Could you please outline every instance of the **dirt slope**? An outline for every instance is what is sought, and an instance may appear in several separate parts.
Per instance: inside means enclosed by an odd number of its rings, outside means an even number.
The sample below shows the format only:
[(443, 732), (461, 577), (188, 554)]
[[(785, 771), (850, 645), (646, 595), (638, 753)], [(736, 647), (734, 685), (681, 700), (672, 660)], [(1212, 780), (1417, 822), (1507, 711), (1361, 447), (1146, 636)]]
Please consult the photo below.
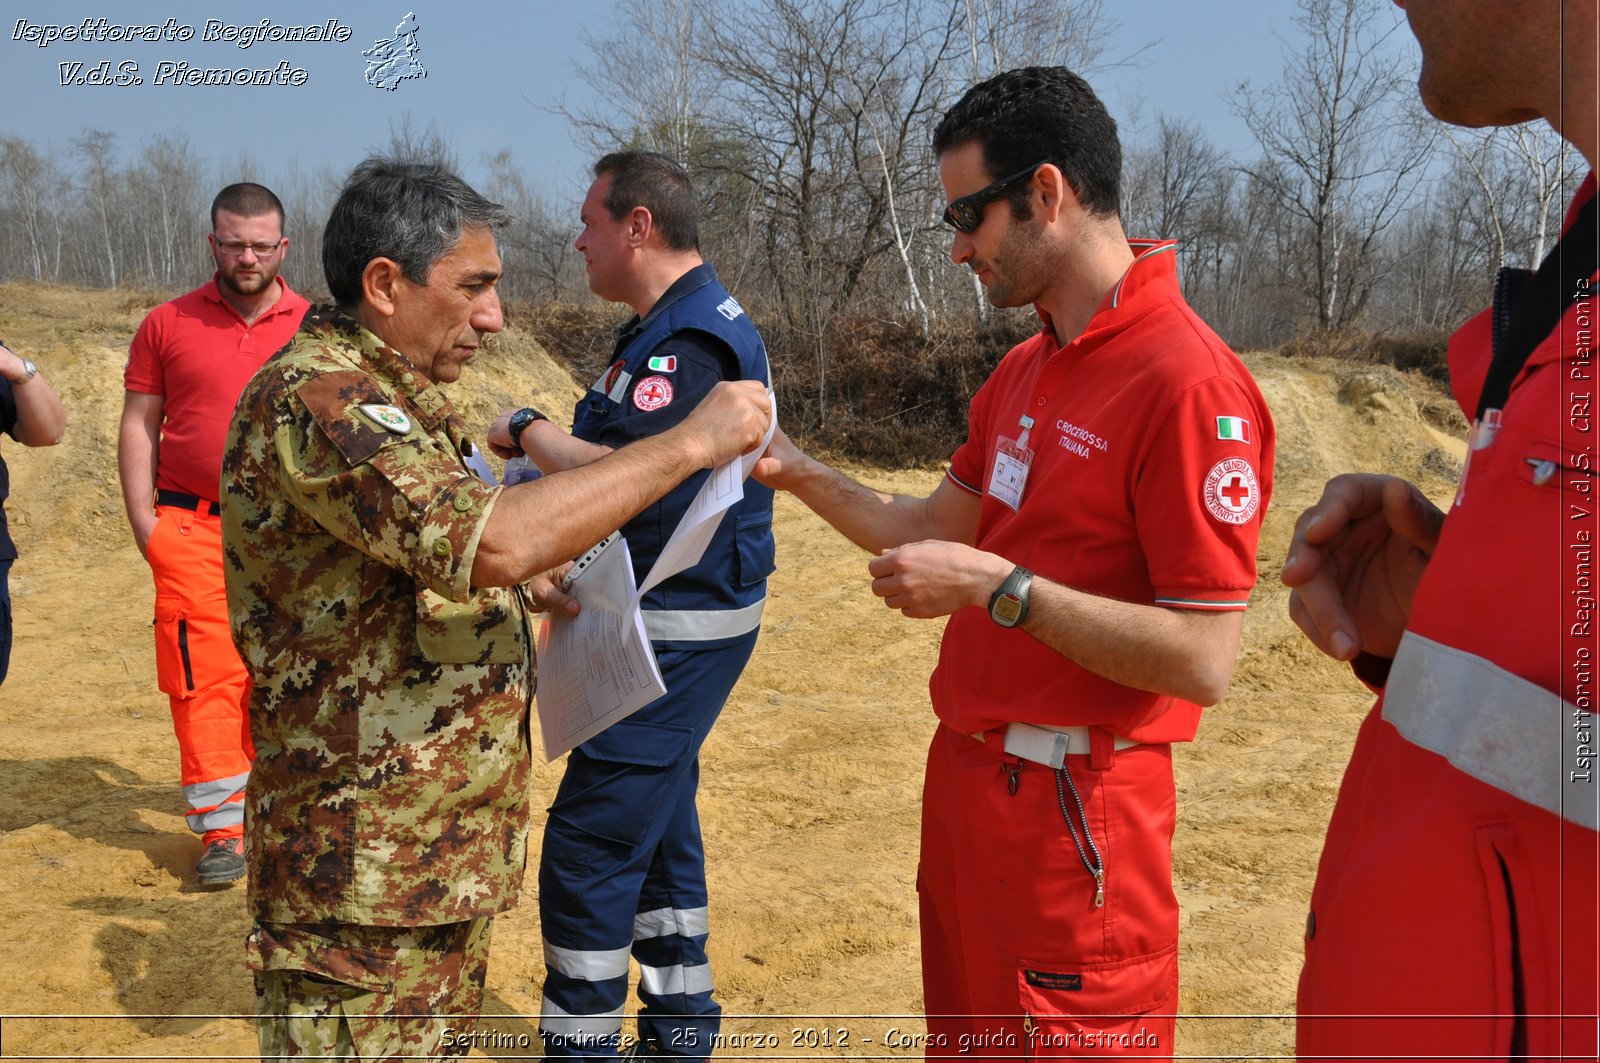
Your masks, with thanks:
[[(203, 892), (188, 886), (197, 847), (183, 828), (167, 703), (154, 687), (149, 576), (128, 535), (117, 490), (115, 443), (126, 342), (156, 296), (0, 285), (0, 335), (38, 362), (70, 407), (67, 442), (43, 452), (3, 443), (13, 479), (10, 519), (23, 556), (12, 573), (18, 635), (10, 679), (0, 691), (0, 1035), (0, 1054), (40, 1056), (242, 1057), (254, 1053), (251, 983), (242, 967), (243, 889)], [(941, 627), (888, 613), (867, 590), (865, 556), (785, 497), (778, 505), (779, 561), (761, 645), (703, 754), (702, 806), (713, 898), (711, 947), (733, 1055), (915, 1055), (888, 1033), (920, 1031), (914, 879), (919, 778), (931, 720), (925, 687)], [(1261, 354), (1248, 359), (1276, 416), (1279, 437), (1278, 490), (1267, 519), (1257, 588), (1235, 684), (1226, 702), (1207, 713), (1197, 742), (1180, 750), (1176, 887), (1184, 907), (1183, 1008), (1178, 1050), (1188, 1056), (1291, 1053), (1293, 996), (1304, 913), (1323, 828), (1355, 728), (1371, 699), (1341, 670), (1319, 659), (1294, 633), (1276, 577), (1294, 517), (1336, 470), (1400, 470), (1446, 498), (1462, 449), (1445, 402), (1414, 381), (1382, 369), (1296, 363)], [(497, 922), (486, 1020), (476, 1027), (491, 1059), (535, 1056), (540, 944), (530, 870), (529, 904)], [(516, 401), (567, 411), (580, 390), (531, 340), (511, 332), (471, 369), (454, 394), (474, 426)], [(926, 492), (938, 471), (857, 471), (881, 488)], [(535, 805), (542, 805), (558, 779), (559, 763), (535, 770)]]

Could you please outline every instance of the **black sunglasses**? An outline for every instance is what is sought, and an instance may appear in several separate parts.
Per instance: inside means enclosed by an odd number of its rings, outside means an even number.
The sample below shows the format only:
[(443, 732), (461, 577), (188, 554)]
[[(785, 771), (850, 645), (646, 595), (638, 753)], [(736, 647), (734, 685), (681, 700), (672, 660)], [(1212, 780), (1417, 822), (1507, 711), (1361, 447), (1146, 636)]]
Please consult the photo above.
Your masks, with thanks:
[(1031, 177), (1037, 169), (1046, 164), (1047, 160), (1041, 161), (1011, 175), (999, 179), (979, 190), (949, 203), (942, 216), (943, 222), (963, 233), (971, 233), (982, 223), (984, 211), (988, 204), (1003, 194), (1012, 186)]

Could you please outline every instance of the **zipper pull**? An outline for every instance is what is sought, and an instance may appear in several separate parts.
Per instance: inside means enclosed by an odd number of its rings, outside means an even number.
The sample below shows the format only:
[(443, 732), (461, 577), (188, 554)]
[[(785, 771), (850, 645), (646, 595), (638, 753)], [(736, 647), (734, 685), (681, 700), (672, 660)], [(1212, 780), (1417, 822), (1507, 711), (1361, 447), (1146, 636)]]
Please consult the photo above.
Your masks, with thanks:
[(1105, 895), (1104, 886), (1105, 876), (1103, 868), (1096, 869), (1093, 873), (1096, 884), (1096, 892), (1094, 902), (1096, 908), (1100, 908), (1104, 906), (1105, 902)]
[(1020, 774), (1022, 767), (1020, 759), (1009, 759), (1003, 762), (1003, 767), (1008, 776), (1007, 787), (1008, 795), (1015, 796), (1019, 790), (1020, 782)]

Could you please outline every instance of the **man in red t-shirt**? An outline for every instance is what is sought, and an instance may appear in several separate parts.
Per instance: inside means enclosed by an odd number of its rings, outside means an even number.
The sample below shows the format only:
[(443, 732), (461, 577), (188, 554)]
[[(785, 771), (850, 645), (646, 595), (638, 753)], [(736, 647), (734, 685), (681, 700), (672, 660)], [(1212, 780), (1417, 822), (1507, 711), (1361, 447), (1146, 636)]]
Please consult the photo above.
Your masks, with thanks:
[(188, 826), (203, 840), (197, 875), (202, 884), (224, 884), (243, 876), (243, 795), (254, 754), (246, 722), (250, 680), (231, 640), (223, 578), (220, 523), (217, 512), (224, 438), (241, 389), (265, 360), (291, 340), (309, 304), (277, 276), (289, 243), (283, 234), (284, 208), (272, 191), (256, 183), (237, 183), (224, 188), (213, 201), (209, 242), (218, 270), (208, 284), (152, 310), (134, 337), (125, 371), (125, 403), (120, 425), (118, 465), (125, 505), (136, 543), (151, 567), (154, 583), (157, 683), (169, 697), (179, 747)]
[(1129, 245), (1117, 214), (1120, 154), (1115, 124), (1084, 80), (1059, 67), (1008, 71), (971, 89), (934, 132), (956, 263), (970, 266), (996, 306), (1035, 306), (1044, 329), (1009, 353), (970, 403), (969, 436), (928, 498), (882, 495), (801, 454), (781, 433), (754, 472), (767, 484), (790, 491), (875, 557), (868, 565), (875, 593), (912, 618), (949, 617), (930, 688), (938, 721), (926, 772), (918, 881), (929, 1054), (1171, 1056), (1177, 998), (1177, 906), (1170, 875), (1175, 806), (1170, 743), (1193, 739), (1201, 708), (1222, 698), (1234, 667), (1271, 478), (1274, 428), (1251, 375), (1181, 299), (1171, 242)]

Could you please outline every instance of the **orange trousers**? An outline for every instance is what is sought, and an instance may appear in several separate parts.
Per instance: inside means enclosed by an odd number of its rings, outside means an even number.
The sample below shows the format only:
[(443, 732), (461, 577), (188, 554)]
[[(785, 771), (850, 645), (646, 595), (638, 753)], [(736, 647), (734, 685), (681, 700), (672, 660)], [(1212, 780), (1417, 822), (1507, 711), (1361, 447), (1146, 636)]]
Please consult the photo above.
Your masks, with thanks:
[(170, 506), (157, 506), (157, 525), (146, 548), (155, 586), (154, 622), (158, 686), (169, 698), (180, 755), (180, 770), (189, 828), (209, 842), (242, 834), (244, 791), (254, 756), (248, 721), (250, 678), (235, 649), (230, 632), (224, 583), (221, 524), (210, 503), (202, 501), (196, 511)]

